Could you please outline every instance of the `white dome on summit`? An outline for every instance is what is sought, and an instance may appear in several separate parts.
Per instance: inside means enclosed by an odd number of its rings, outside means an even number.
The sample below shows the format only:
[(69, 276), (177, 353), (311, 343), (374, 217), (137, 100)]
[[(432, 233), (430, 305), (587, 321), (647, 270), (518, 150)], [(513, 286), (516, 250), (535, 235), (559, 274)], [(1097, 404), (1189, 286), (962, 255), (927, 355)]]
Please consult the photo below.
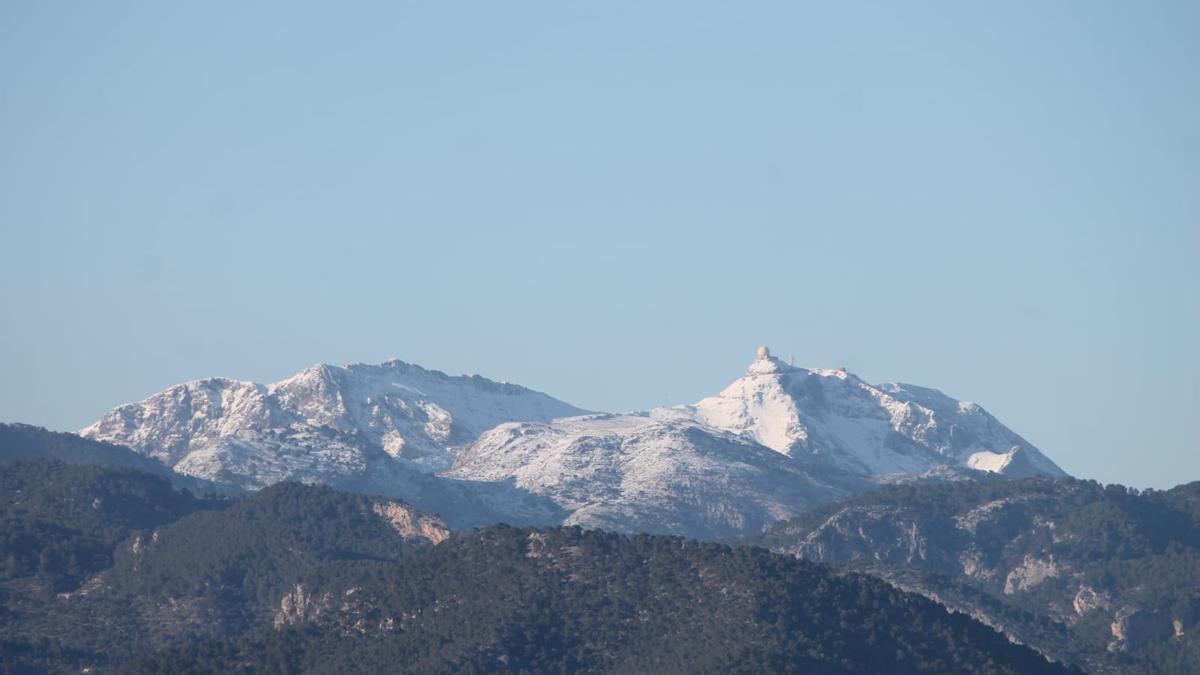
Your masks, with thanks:
[(770, 353), (768, 347), (764, 346), (760, 346), (757, 350), (757, 360), (766, 360), (770, 359)]

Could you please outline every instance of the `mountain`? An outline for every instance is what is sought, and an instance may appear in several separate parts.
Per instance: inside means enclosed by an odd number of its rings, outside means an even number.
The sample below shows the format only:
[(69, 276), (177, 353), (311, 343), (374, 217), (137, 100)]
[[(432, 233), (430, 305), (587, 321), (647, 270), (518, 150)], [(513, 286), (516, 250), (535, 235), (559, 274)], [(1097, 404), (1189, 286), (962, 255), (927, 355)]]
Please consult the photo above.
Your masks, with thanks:
[(776, 551), (873, 574), (969, 614), (1056, 659), (1075, 663), (1094, 673), (1200, 673), (1200, 482), (1164, 491), (1138, 491), (1090, 481), (1031, 479), (1018, 481), (997, 480), (886, 487), (803, 515), (774, 527), (759, 542)]
[(813, 370), (791, 366), (771, 357), (765, 346), (743, 376), (715, 396), (669, 412), (695, 419), (711, 427), (744, 435), (784, 455), (806, 457), (850, 472), (870, 476), (916, 475), (944, 466), (996, 473), (1011, 477), (1038, 475), (1058, 477), (1067, 475), (1033, 445), (1007, 428), (977, 404), (955, 400), (936, 390), (907, 384), (871, 385), (843, 369)]
[(460, 452), (452, 468), (441, 475), (467, 481), (510, 481), (524, 492), (548, 499), (566, 512), (565, 523), (625, 532), (675, 533), (708, 540), (750, 534), (805, 510), (888, 482), (979, 479), (988, 476), (1065, 475), (1054, 463), (976, 404), (959, 402), (933, 390), (907, 385), (870, 385), (843, 370), (813, 370), (791, 367), (770, 356), (764, 348), (745, 374), (717, 395), (690, 405), (627, 414), (580, 416), (539, 423), (507, 423), (490, 430)]
[(406, 464), (429, 472), (449, 465), (456, 450), (496, 424), (511, 421), (544, 421), (585, 411), (529, 389), (476, 376), (452, 376), (395, 360), (379, 365), (313, 366), (286, 380), (270, 385), (219, 378), (194, 381), (172, 387), (143, 401), (118, 407), (78, 433), (86, 438), (124, 445), (175, 468), (180, 473), (238, 484), (253, 489), (287, 479), (307, 480), (367, 473), (374, 453), (404, 460)]
[(455, 528), (501, 521), (517, 525), (577, 524), (626, 532), (674, 533), (710, 540), (753, 533), (808, 509), (888, 482), (971, 479), (992, 474), (1008, 477), (1066, 475), (1037, 449), (975, 404), (956, 401), (934, 390), (907, 385), (870, 385), (843, 370), (810, 370), (786, 365), (763, 349), (744, 375), (715, 396), (691, 405), (624, 414), (592, 414), (528, 389), (475, 377), (453, 377), (394, 360), (379, 366), (314, 367), (272, 386), (213, 378), (176, 386), (137, 404), (123, 405), (80, 433), (85, 437), (125, 444), (181, 472), (249, 490), (286, 480), (328, 484), (341, 489), (397, 497), (440, 516)]

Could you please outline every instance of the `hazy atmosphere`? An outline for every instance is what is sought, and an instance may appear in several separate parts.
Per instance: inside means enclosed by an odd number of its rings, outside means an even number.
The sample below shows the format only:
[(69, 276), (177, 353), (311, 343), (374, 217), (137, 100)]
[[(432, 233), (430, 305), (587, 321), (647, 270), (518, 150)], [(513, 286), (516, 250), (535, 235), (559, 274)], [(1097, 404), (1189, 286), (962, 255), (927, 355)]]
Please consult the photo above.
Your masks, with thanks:
[(273, 383), (315, 363), (402, 361), (519, 383), (586, 409), (620, 411), (697, 401), (742, 375), (760, 343), (801, 366), (847, 368), (870, 382), (907, 381), (981, 404), (1075, 476), (1157, 489), (1200, 478), (1200, 357), (1200, 5), (1062, 2), (872, 4), (542, 3), (317, 6), (276, 3), (5, 3), (0, 6), (0, 310), (0, 420), (78, 430), (114, 407), (190, 379), (219, 376)]

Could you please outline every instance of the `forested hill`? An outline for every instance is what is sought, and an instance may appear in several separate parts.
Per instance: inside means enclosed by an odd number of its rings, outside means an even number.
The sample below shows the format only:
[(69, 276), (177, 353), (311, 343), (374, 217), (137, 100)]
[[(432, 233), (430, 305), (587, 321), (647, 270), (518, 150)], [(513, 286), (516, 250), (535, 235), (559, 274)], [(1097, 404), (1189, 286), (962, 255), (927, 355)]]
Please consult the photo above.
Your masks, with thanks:
[(1138, 491), (1092, 481), (1031, 479), (1023, 481), (964, 482), (890, 487), (808, 513), (776, 527), (758, 541), (776, 551), (867, 572), (921, 592), (1003, 628), (1012, 638), (1097, 673), (1197, 673), (1200, 665), (1200, 482), (1164, 491)]
[(68, 466), (55, 461), (1, 462), (5, 567), (0, 580), (0, 672), (338, 672), (822, 672), (1039, 673), (1069, 672), (968, 618), (876, 580), (756, 549), (689, 542), (675, 537), (627, 536), (568, 528), (540, 530), (497, 526), (450, 536), (438, 520), (390, 500), (284, 483), (237, 501), (199, 499), (173, 490), (161, 479), (124, 468)]
[(132, 662), (124, 672), (196, 673), (259, 672), (622, 672), (626, 673), (771, 672), (820, 673), (1042, 673), (1069, 672), (972, 620), (868, 577), (838, 574), (827, 568), (752, 548), (698, 543), (668, 536), (627, 536), (575, 528), (529, 529), (496, 526), (456, 536), (406, 564), (334, 569), (285, 599), (279, 629), (263, 630), (238, 640), (195, 644)]
[(95, 574), (113, 566), (116, 547), (133, 533), (159, 527), (196, 511), (223, 507), (228, 501), (200, 499), (172, 488), (166, 479), (126, 467), (71, 465), (55, 460), (0, 460), (0, 581), (22, 580), (46, 594), (72, 591)]
[(440, 521), (395, 501), (284, 482), (243, 499), (201, 499), (173, 489), (165, 479), (124, 467), (75, 466), (49, 460), (0, 461), (0, 668), (0, 672), (102, 672), (145, 651), (199, 639), (233, 636), (271, 623), (282, 598), (298, 580), (332, 566), (396, 561), (414, 554), (449, 535)]

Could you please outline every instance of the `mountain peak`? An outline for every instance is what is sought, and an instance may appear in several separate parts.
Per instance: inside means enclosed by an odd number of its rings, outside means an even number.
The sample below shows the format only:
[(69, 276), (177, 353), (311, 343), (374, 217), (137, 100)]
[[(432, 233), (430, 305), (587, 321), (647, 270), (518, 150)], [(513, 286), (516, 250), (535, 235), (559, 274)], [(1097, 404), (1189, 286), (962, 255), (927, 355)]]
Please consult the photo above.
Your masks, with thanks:
[[(793, 366), (777, 358), (765, 346), (759, 348), (745, 375), (717, 394), (681, 410), (714, 428), (747, 436), (782, 454), (812, 459), (854, 473), (876, 476), (919, 474), (941, 464), (1010, 475), (1066, 475), (1058, 467), (1024, 439), (1002, 425), (978, 405), (954, 399), (934, 389), (898, 384), (872, 385), (844, 369), (810, 369)], [(1015, 445), (1023, 448), (1019, 454), (1010, 451)]]
[(235, 454), (240, 458), (239, 471), (263, 473), (260, 465), (272, 464), (273, 479), (296, 477), (298, 471), (360, 472), (372, 454), (381, 450), (430, 471), (448, 467), (457, 449), (499, 423), (511, 421), (546, 421), (587, 411), (518, 385), (500, 383), (477, 376), (452, 376), (395, 359), (379, 365), (355, 364), (344, 366), (317, 363), (284, 380), (268, 385), (224, 379), (204, 380), (172, 387), (143, 401), (121, 406), (80, 432), (84, 437), (127, 445), (182, 471), (186, 469), (202, 475), (200, 458), (215, 472)]

